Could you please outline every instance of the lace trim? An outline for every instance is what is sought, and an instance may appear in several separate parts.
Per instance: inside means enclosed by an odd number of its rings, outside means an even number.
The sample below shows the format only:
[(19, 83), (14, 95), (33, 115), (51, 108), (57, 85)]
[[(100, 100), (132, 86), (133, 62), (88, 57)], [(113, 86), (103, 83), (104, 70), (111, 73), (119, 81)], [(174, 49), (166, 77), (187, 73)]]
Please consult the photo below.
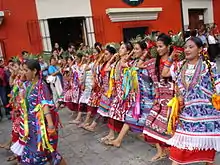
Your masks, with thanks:
[(217, 151), (217, 152), (220, 151), (220, 136), (208, 136), (210, 135), (204, 136), (186, 135), (179, 133), (175, 133), (173, 137), (167, 141), (167, 144), (174, 146), (181, 149), (186, 149), (191, 151), (194, 150), (211, 150), (213, 149)]
[(17, 142), (12, 145), (11, 148), (10, 148), (13, 153), (18, 156), (22, 156), (25, 145), (20, 144), (18, 140)]

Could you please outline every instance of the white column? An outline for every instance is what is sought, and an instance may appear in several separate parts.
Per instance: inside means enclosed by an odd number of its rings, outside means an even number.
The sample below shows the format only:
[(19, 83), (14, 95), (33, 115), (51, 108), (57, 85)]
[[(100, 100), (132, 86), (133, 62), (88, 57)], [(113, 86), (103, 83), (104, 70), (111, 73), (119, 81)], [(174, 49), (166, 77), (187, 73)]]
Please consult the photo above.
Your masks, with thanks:
[(88, 40), (88, 45), (91, 47), (93, 47), (95, 42), (95, 37), (94, 30), (93, 21), (92, 17), (86, 17), (85, 23), (86, 25), (87, 34)]
[(43, 50), (46, 51), (52, 51), (51, 39), (50, 36), (49, 27), (47, 19), (43, 19), (45, 20), (39, 20), (40, 27), (42, 39), (43, 45)]
[(83, 20), (83, 32), (85, 45), (88, 45), (88, 36), (86, 26), (86, 20)]

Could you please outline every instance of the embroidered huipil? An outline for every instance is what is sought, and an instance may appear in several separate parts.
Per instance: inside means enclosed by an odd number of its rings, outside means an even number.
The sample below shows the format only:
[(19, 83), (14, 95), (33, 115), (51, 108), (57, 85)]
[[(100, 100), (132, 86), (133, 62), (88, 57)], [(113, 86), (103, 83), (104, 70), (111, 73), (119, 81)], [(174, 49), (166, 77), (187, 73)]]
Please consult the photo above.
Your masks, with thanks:
[[(214, 89), (206, 63), (200, 59), (196, 66), (189, 65), (187, 62), (183, 66), (183, 62), (178, 63), (177, 66), (178, 69), (182, 68), (179, 75), (176, 75), (177, 72), (174, 71), (174, 66), (170, 68), (173, 79), (176, 79), (180, 94), (181, 94), (184, 100), (185, 107), (180, 111), (179, 119), (180, 121), (178, 124), (174, 136), (167, 143), (171, 145), (181, 149), (196, 150), (204, 150), (213, 149), (220, 152), (220, 111), (217, 111), (213, 106), (211, 102), (211, 98), (213, 93), (214, 93)], [(220, 91), (220, 76), (216, 72), (216, 64), (212, 63), (212, 71), (215, 76), (215, 87), (218, 94)]]

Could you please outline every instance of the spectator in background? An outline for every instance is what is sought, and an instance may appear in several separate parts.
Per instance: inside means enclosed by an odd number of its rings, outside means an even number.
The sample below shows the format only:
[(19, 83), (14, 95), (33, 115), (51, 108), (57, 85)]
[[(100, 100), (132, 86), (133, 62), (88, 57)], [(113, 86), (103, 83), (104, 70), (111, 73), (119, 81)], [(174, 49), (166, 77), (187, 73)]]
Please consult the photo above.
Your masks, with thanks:
[[(7, 94), (7, 87), (8, 85), (6, 71), (5, 73), (4, 59), (1, 58), (0, 61), (0, 97), (5, 110), (6, 115), (9, 120), (10, 118), (10, 109), (6, 107), (8, 105)], [(1, 120), (3, 116), (1, 110), (0, 113), (0, 118)], [(1, 108), (2, 110), (2, 107)]]
[(210, 32), (208, 36), (208, 45), (209, 43), (208, 51), (211, 63), (212, 62), (214, 62), (216, 57), (217, 56), (219, 52), (218, 51), (218, 43), (215, 37), (214, 33), (214, 29), (211, 28)]
[(44, 60), (42, 56), (38, 56), (40, 57), (38, 58), (42, 73), (43, 79), (45, 80), (48, 75), (48, 65)]
[(75, 47), (74, 45), (70, 43), (68, 46), (67, 52), (67, 56), (70, 57), (72, 57), (74, 59), (76, 58), (74, 57), (76, 52)]
[(197, 37), (198, 34), (196, 28), (195, 30), (191, 30), (190, 35), (192, 37)]
[(60, 47), (58, 43), (56, 43), (54, 44), (53, 53), (55, 50), (58, 56), (59, 59), (60, 57), (63, 53), (64, 51), (62, 47)]
[(207, 38), (206, 38), (205, 34), (204, 34), (202, 29), (199, 29), (198, 35), (198, 39), (199, 37), (202, 41), (204, 49), (205, 48), (209, 47), (208, 46)]
[(25, 61), (28, 57), (29, 54), (28, 51), (25, 50), (21, 52), (22, 57), (21, 61), (25, 62)]
[(174, 31), (170, 30), (169, 29), (168, 34), (172, 39), (173, 35), (173, 32)]
[(206, 35), (207, 31), (206, 25), (202, 24), (204, 25), (201, 25), (199, 31), (200, 29), (200, 33), (203, 35)]
[(98, 42), (97, 41), (94, 45), (95, 48), (98, 54), (100, 54), (102, 51), (102, 44)]
[(186, 31), (185, 32), (184, 37), (186, 42), (190, 37), (190, 29), (189, 29)]
[(158, 36), (160, 35), (160, 31), (155, 31), (151, 33), (155, 34), (155, 38), (157, 41)]
[(21, 53), (23, 58), (26, 58), (28, 55), (29, 54), (28, 51), (24, 51), (26, 50), (22, 51), (22, 53)]
[(52, 91), (53, 95), (53, 99), (55, 103), (56, 103), (58, 99), (61, 95), (63, 90), (62, 87), (63, 81), (61, 72), (59, 67), (57, 67), (57, 62), (56, 58), (52, 57), (51, 57), (50, 61), (50, 65), (48, 69), (48, 72), (49, 76), (47, 78), (47, 82), (50, 83), (50, 87)]
[(213, 33), (216, 39), (216, 41), (217, 39), (219, 43), (219, 36), (220, 38), (219, 34), (219, 30), (216, 23), (214, 23), (213, 28)]
[[(6, 79), (7, 83), (6, 92), (7, 97), (7, 101), (8, 103), (10, 99), (9, 95), (12, 89), (9, 82), (10, 81), (10, 77), (13, 71), (13, 64), (14, 66), (13, 60), (9, 60), (8, 63), (9, 64), (5, 67)], [(9, 110), (11, 111), (10, 107)]]

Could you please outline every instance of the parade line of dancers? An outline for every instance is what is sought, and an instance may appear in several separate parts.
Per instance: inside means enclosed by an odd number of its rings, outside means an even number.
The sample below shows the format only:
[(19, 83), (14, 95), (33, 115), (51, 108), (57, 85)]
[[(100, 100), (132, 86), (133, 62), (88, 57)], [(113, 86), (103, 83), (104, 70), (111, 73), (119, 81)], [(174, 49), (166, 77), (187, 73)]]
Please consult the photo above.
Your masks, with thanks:
[[(214, 161), (216, 152), (220, 152), (220, 77), (217, 73), (216, 63), (210, 62), (208, 54), (203, 48), (204, 44), (199, 37), (189, 37), (182, 48), (176, 48), (173, 44), (171, 37), (165, 34), (160, 34), (154, 43), (143, 40), (134, 43), (128, 42), (122, 42), (118, 51), (113, 44), (108, 44), (104, 49), (100, 43), (95, 44), (96, 53), (91, 54), (80, 51), (62, 58), (59, 47), (54, 50), (48, 67), (41, 56), (38, 60), (27, 58), (21, 61), (13, 61), (11, 68), (10, 84), (13, 88), (9, 105), (12, 109), (12, 126), (11, 151), (15, 154), (10, 159), (17, 159), (18, 163), (24, 165), (43, 165), (49, 162), (53, 165), (67, 164), (57, 150), (58, 130), (60, 124), (59, 109), (65, 107), (76, 113), (76, 118), (68, 123), (75, 124), (79, 127), (91, 132), (95, 131), (100, 119), (105, 118), (109, 129), (108, 135), (100, 139), (101, 144), (120, 147), (125, 136), (130, 131), (136, 132), (148, 143), (155, 145), (157, 152), (153, 158), (147, 161), (155, 162), (169, 156), (172, 161), (172, 165), (185, 164), (200, 162), (204, 162), (208, 165), (212, 165)], [(156, 56), (152, 56), (152, 48), (156, 48)], [(185, 59), (179, 58), (184, 53)], [(73, 48), (70, 44), (69, 49)]]

